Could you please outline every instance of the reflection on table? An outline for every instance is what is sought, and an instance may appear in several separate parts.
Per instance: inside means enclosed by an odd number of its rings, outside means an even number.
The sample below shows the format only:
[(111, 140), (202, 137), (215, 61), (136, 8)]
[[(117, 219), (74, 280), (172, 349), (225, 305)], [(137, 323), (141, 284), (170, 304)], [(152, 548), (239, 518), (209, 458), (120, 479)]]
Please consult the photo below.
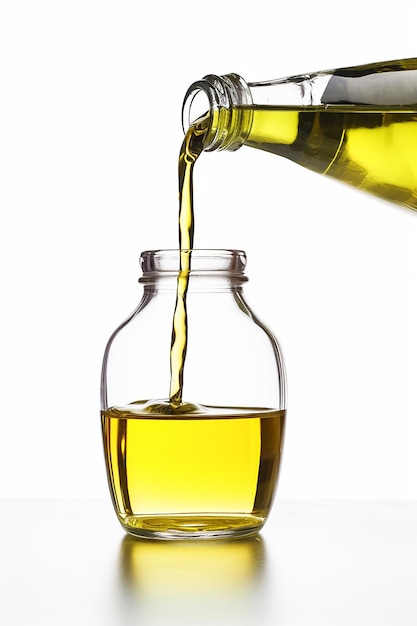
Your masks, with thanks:
[(263, 588), (262, 581), (265, 574), (266, 551), (265, 542), (261, 536), (225, 541), (206, 541), (154, 542), (127, 536), (120, 543), (119, 562), (120, 604), (126, 617), (130, 614), (146, 624), (182, 623), (205, 624), (221, 624), (225, 623), (248, 624), (253, 622), (259, 609), (259, 598)]

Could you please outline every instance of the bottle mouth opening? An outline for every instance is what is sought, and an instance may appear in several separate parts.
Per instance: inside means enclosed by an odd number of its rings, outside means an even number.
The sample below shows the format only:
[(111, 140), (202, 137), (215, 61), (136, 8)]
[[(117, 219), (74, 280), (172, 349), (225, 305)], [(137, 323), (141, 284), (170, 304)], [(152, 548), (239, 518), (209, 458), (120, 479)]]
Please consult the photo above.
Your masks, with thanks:
[(243, 250), (223, 249), (163, 249), (161, 250), (151, 250), (143, 251), (140, 256), (140, 264), (143, 275), (138, 282), (147, 282), (158, 277), (177, 276), (186, 260), (189, 265), (189, 275), (206, 275), (211, 274), (228, 276), (237, 279), (246, 280), (244, 273), (246, 265), (246, 254)]
[(210, 96), (210, 90), (207, 85), (205, 80), (194, 82), (188, 90), (184, 98), (182, 109), (182, 128), (185, 135), (192, 123), (204, 116), (210, 111), (215, 104)]
[(252, 120), (252, 114), (249, 108), (252, 104), (252, 96), (247, 84), (238, 74), (228, 74), (223, 76), (209, 75), (191, 85), (185, 95), (182, 108), (182, 122), (183, 132), (186, 133), (189, 127), (198, 120), (207, 116), (208, 120), (204, 146), (204, 151), (222, 150), (226, 149), (230, 151), (237, 150), (244, 142), (248, 134)]

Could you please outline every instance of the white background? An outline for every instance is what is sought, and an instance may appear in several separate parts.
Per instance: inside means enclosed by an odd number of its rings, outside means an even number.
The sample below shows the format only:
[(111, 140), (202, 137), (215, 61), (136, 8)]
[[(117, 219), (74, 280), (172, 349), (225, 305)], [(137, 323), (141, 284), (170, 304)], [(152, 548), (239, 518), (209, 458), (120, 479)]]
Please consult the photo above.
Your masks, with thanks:
[[(190, 83), (206, 74), (236, 72), (251, 81), (368, 62), (416, 56), (416, 3), (408, 0), (388, 9), (357, 0), (341, 5), (325, 0), (320, 3), (237, 2), (205, 3), (195, 1), (155, 3), (98, 0), (46, 1), (4, 0), (0, 9), (0, 115), (1, 287), (0, 368), (1, 384), (0, 497), (107, 496), (107, 489), (101, 448), (99, 418), (99, 379), (102, 353), (110, 332), (133, 309), (140, 296), (138, 257), (142, 249), (177, 247), (177, 158), (182, 136), (180, 113), (183, 96)], [(322, 178), (274, 156), (242, 148), (238, 153), (204, 154), (195, 170), (196, 247), (244, 248), (248, 255), (247, 300), (279, 337), (286, 360), (289, 385), (288, 431), (279, 492), (281, 498), (417, 498), (417, 386), (417, 215)]]

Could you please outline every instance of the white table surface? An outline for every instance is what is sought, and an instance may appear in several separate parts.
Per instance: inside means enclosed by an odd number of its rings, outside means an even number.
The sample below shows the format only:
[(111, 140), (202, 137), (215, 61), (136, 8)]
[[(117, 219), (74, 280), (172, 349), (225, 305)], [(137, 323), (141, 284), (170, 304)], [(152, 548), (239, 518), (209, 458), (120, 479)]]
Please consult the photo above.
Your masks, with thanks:
[(203, 625), (252, 626), (417, 626), (417, 502), (331, 501), (282, 501), (278, 498), (265, 528), (257, 538), (227, 542), (150, 542), (129, 538), (118, 524), (109, 500), (0, 500), (0, 624), (7, 626), (125, 626)]

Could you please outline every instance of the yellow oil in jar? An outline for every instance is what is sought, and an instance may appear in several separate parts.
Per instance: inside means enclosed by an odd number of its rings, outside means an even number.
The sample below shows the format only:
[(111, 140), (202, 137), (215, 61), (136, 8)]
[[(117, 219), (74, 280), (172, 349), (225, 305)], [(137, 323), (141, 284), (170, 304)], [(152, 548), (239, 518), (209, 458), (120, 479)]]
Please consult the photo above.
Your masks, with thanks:
[(180, 406), (176, 411), (167, 401), (160, 413), (159, 404), (137, 402), (123, 407), (115, 407), (102, 413), (103, 437), (108, 477), (118, 517), (125, 529), (132, 534), (164, 538), (209, 536), (246, 535), (257, 532), (265, 522), (275, 490), (281, 458), (285, 421), (285, 411), (252, 408), (188, 407), (183, 414)]

